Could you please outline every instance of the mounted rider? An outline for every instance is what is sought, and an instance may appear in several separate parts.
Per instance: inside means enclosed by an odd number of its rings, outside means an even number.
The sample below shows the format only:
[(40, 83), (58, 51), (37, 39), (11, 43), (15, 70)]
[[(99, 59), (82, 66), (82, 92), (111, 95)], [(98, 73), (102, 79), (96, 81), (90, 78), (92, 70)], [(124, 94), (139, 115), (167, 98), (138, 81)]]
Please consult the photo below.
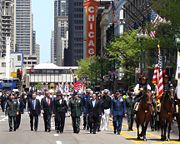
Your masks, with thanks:
[[(134, 91), (135, 97), (136, 95), (135, 99), (135, 103), (134, 110), (137, 111), (138, 111), (139, 105), (139, 103), (142, 97), (146, 96), (147, 92), (150, 92), (151, 91), (151, 87), (148, 83), (147, 81), (147, 77), (145, 76), (141, 76), (139, 79), (139, 83), (135, 86)], [(150, 103), (150, 101), (147, 102)]]

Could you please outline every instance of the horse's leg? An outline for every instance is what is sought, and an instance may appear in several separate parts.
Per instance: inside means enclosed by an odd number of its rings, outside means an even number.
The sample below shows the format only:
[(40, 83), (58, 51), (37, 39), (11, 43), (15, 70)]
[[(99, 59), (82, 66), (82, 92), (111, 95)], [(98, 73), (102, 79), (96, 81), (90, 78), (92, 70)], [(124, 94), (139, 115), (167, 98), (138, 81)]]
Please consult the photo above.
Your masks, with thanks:
[(160, 122), (161, 130), (161, 140), (164, 140), (164, 122), (162, 121)]
[(137, 124), (137, 139), (140, 139), (139, 129), (139, 125), (137, 121), (136, 124), (137, 122), (136, 126)]
[(148, 122), (145, 122), (144, 128), (143, 131), (143, 140), (146, 141), (147, 141), (146, 137), (146, 133), (148, 124)]
[(166, 136), (167, 124), (167, 120), (165, 120), (164, 131), (164, 140), (166, 140)]
[(170, 140), (170, 136), (171, 126), (171, 122), (169, 122), (168, 125), (168, 136), (167, 140), (169, 141)]

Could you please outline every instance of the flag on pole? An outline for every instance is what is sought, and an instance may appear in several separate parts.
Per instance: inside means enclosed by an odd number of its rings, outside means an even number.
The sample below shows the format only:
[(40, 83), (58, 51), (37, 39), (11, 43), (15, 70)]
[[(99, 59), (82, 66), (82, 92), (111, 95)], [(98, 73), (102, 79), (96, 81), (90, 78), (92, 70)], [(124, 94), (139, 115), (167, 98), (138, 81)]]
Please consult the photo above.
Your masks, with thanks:
[(157, 100), (160, 99), (160, 98), (163, 94), (164, 90), (163, 83), (163, 78), (162, 63), (160, 50), (160, 46), (159, 42), (157, 46), (158, 50), (158, 64), (155, 65), (153, 77), (152, 83), (155, 85), (156, 89), (156, 98)]
[(177, 62), (176, 75), (175, 77), (177, 81), (177, 85), (176, 90), (177, 98), (180, 99), (180, 53), (178, 50), (177, 55)]
[(163, 73), (158, 64), (156, 64), (154, 70), (153, 78), (152, 82), (156, 87), (156, 99), (160, 99), (161, 95), (162, 97), (163, 91)]

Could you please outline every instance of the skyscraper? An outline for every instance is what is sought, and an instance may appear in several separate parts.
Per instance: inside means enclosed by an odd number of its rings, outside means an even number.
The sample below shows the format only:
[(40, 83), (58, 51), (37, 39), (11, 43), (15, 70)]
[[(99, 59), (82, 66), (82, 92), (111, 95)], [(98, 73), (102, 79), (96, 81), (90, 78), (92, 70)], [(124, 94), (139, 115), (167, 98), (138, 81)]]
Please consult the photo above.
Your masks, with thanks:
[(15, 50), (15, 45), (14, 41), (15, 42), (14, 32), (15, 20), (14, 21), (15, 14), (15, 10), (14, 12), (15, 5), (14, 0), (2, 0), (2, 43), (3, 41), (2, 46), (2, 56), (5, 56), (6, 52), (6, 37), (10, 37), (11, 42), (10, 44), (10, 48), (11, 52), (14, 52)]
[(55, 63), (54, 60), (54, 31), (52, 31), (51, 34), (51, 39), (50, 43), (51, 47), (51, 63)]
[(69, 43), (68, 43), (70, 51), (71, 51), (71, 57), (70, 55), (71, 61), (71, 65), (77, 65), (77, 61), (81, 59), (83, 59), (83, 4), (84, 0), (69, 0), (69, 14), (68, 18), (69, 24)]
[(31, 4), (31, 0), (16, 0), (16, 51), (19, 52), (23, 52), (23, 54), (28, 55), (32, 55), (32, 19)]
[(64, 65), (63, 64), (63, 59), (64, 49), (63, 42), (65, 38), (69, 38), (66, 35), (67, 30), (68, 32), (68, 0), (55, 0), (54, 3), (54, 59), (54, 63), (60, 66)]

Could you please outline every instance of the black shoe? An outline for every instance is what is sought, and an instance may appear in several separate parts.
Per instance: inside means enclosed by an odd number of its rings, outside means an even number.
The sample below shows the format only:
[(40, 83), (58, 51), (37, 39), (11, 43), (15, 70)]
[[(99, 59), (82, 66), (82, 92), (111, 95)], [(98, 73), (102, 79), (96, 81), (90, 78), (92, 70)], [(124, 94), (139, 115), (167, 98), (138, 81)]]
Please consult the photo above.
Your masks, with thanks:
[(51, 129), (48, 129), (48, 132), (51, 132)]
[(57, 134), (58, 133), (61, 131), (57, 130)]
[(33, 129), (36, 131), (37, 131), (37, 128)]
[(93, 131), (93, 134), (96, 134), (96, 131)]
[(87, 129), (85, 128), (87, 127), (83, 127), (83, 130)]
[(16, 131), (16, 128), (14, 128), (14, 131)]
[(90, 133), (92, 133), (92, 130), (90, 128)]
[(114, 134), (116, 134), (116, 131), (114, 131)]
[(12, 132), (12, 129), (9, 129), (9, 132)]
[(47, 129), (45, 129), (45, 132), (47, 132)]
[(31, 131), (33, 131), (33, 128), (31, 128)]

